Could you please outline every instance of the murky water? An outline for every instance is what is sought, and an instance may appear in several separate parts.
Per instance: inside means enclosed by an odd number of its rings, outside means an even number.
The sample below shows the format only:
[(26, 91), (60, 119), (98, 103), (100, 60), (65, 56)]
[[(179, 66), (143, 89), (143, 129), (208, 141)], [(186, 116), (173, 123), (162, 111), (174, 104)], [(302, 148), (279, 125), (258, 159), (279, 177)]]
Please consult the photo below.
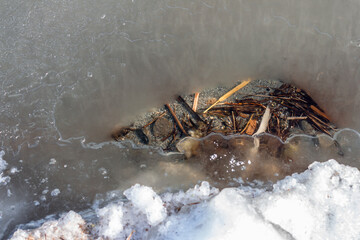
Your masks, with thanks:
[[(9, 165), (3, 174), (12, 178), (8, 184), (0, 186), (0, 237), (9, 234), (17, 224), (40, 218), (50, 214), (71, 209), (83, 209), (92, 203), (95, 194), (128, 187), (136, 182), (146, 183), (161, 191), (171, 188), (185, 187), (203, 177), (195, 168), (172, 162), (182, 160), (180, 155), (163, 156), (154, 150), (142, 149), (132, 149), (129, 144), (108, 143), (111, 130), (116, 124), (128, 122), (133, 115), (164, 102), (176, 93), (189, 93), (201, 88), (214, 86), (220, 83), (232, 85), (236, 80), (249, 77), (279, 78), (294, 83), (308, 91), (340, 126), (360, 130), (359, 60), (360, 56), (360, 28), (358, 24), (360, 3), (355, 0), (345, 2), (333, 1), (267, 1), (263, 0), (219, 1), (212, 0), (194, 1), (159, 0), (154, 1), (130, 0), (98, 2), (85, 0), (69, 1), (34, 1), (13, 0), (3, 2), (0, 11), (0, 146), (5, 152), (4, 158)], [(357, 133), (350, 131), (338, 138), (350, 147), (343, 149), (351, 164), (355, 163), (359, 141)], [(300, 156), (329, 156), (324, 153), (318, 154), (311, 151)], [(183, 177), (182, 171), (194, 177)], [(183, 169), (178, 172), (173, 169)]]
[(240, 135), (224, 136), (220, 134), (211, 134), (201, 139), (189, 137), (183, 139), (176, 145), (180, 152), (184, 153), (189, 163), (199, 163), (198, 169), (203, 173), (212, 184), (218, 187), (226, 187), (230, 185), (248, 184), (254, 181), (265, 183), (269, 182), (273, 183), (295, 173), (304, 172), (313, 161), (323, 162), (331, 159), (335, 159), (341, 163), (355, 167), (360, 168), (359, 147), (360, 134), (352, 129), (343, 129), (335, 133), (333, 138), (323, 134), (317, 136), (301, 135), (295, 135), (289, 138), (284, 142), (279, 138), (269, 134), (265, 134), (254, 137), (245, 135)]

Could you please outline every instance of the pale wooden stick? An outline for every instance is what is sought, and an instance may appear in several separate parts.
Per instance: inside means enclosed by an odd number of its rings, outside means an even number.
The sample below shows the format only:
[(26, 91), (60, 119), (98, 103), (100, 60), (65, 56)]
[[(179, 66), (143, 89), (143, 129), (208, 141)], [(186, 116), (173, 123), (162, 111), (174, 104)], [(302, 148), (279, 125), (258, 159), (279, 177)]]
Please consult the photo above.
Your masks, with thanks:
[(297, 116), (293, 117), (287, 117), (287, 120), (303, 120), (307, 119), (307, 116), (300, 116), (296, 117)]
[(126, 240), (130, 240), (135, 231), (134, 229), (127, 238)]
[(196, 112), (198, 104), (199, 96), (199, 94), (201, 93), (197, 92), (195, 94), (192, 108), (194, 112)]
[(252, 149), (253, 153), (254, 154), (258, 152), (258, 149), (260, 145), (260, 141), (258, 137), (256, 136), (258, 135), (266, 131), (266, 130), (268, 126), (269, 121), (271, 117), (271, 115), (270, 108), (267, 106), (263, 116), (259, 127), (256, 133), (253, 134), (254, 138), (254, 148)]
[(271, 117), (270, 108), (267, 106), (263, 116), (259, 127), (256, 133), (253, 134), (253, 136), (255, 136), (261, 133), (265, 132), (268, 126), (269, 121)]
[(213, 107), (220, 102), (225, 100), (239, 90), (247, 85), (251, 80), (250, 77), (249, 79), (244, 81), (240, 84), (225, 94), (221, 97), (213, 104), (207, 109), (203, 112), (205, 113)]

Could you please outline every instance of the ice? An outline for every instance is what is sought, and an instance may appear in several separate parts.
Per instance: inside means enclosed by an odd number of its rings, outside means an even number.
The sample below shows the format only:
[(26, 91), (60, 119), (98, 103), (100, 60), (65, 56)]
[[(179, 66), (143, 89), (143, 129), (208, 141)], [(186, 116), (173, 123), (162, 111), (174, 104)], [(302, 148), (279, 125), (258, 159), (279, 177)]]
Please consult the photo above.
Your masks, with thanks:
[(360, 173), (358, 169), (340, 164), (333, 159), (322, 163), (314, 162), (305, 172), (289, 176), (273, 185), (272, 190), (268, 190), (249, 186), (243, 186), (236, 188), (226, 188), (220, 191), (204, 182), (184, 192), (156, 194), (150, 187), (142, 186), (137, 184), (125, 191), (126, 201), (113, 202), (104, 207), (97, 210), (98, 220), (92, 223), (94, 227), (87, 228), (85, 233), (85, 221), (75, 212), (71, 211), (56, 221), (45, 222), (42, 226), (34, 230), (17, 230), (12, 239), (25, 239), (33, 236), (43, 240), (45, 235), (53, 237), (63, 236), (81, 239), (125, 239), (133, 232), (132, 239), (207, 239), (303, 239), (360, 239), (360, 207), (358, 203), (360, 196)]
[(97, 227), (98, 235), (107, 238), (114, 239), (122, 234), (123, 230), (123, 211), (122, 204), (111, 204), (106, 207), (98, 210), (97, 212), (99, 219), (100, 219), (99, 224)]
[(85, 230), (86, 229), (85, 222), (80, 215), (72, 211), (70, 211), (58, 220), (50, 221), (46, 222), (39, 228), (35, 230), (17, 230), (14, 234), (12, 238), (13, 240), (36, 239), (75, 239), (82, 240), (89, 239)]
[(7, 164), (7, 162), (1, 158), (5, 155), (5, 152), (4, 151), (0, 151), (0, 171), (2, 171), (6, 168)]
[[(187, 94), (220, 84), (233, 85), (235, 81), (246, 78), (274, 78), (292, 82), (309, 93), (340, 127), (351, 127), (360, 130), (359, 57), (359, 43), (360, 29), (357, 21), (360, 5), (358, 0), (341, 1), (333, 0), (288, 0), (200, 1), (121, 1), (115, 0), (90, 2), (86, 0), (60, 1), (32, 0), (4, 1), (0, 9), (0, 151), (5, 150), (8, 169), (0, 170), (0, 238), (5, 238), (20, 224), (72, 209), (82, 209), (90, 205), (95, 195), (118, 189), (125, 190), (136, 183), (145, 184), (157, 190), (187, 188), (200, 180), (208, 180), (205, 176), (198, 174), (198, 168), (171, 161), (158, 167), (153, 161), (164, 163), (155, 150), (153, 155), (140, 153), (120, 144), (110, 146), (110, 131), (116, 124), (129, 124), (135, 114), (172, 100), (175, 94)], [(358, 165), (359, 143), (339, 141), (348, 164)], [(308, 157), (289, 148), (297, 159)], [(57, 187), (62, 193), (52, 198), (50, 192)], [(250, 159), (254, 170), (258, 162)], [(103, 171), (97, 171), (103, 167), (108, 173), (102, 176)], [(243, 167), (250, 169), (245, 158)], [(306, 155), (314, 155), (312, 147)], [(46, 195), (41, 194), (44, 189), (50, 190)], [(13, 167), (21, 171), (14, 175)], [(339, 149), (332, 149), (335, 156)], [(140, 168), (144, 163), (147, 168)], [(9, 198), (8, 189), (12, 192)]]
[(59, 195), (60, 194), (60, 190), (56, 188), (57, 189), (52, 190), (51, 192), (51, 196), (53, 196), (54, 197)]
[(263, 238), (274, 239), (281, 239), (281, 234), (278, 233), (271, 224), (263, 220), (261, 215), (257, 213), (256, 209), (252, 206), (250, 201), (239, 193), (236, 188), (229, 188), (223, 190), (215, 197), (211, 201), (199, 203), (196, 207), (189, 209), (183, 208), (178, 214), (170, 216), (159, 229), (158, 233), (154, 234), (153, 239), (238, 239), (242, 237), (249, 239), (259, 239)]
[(5, 185), (10, 181), (10, 177), (8, 176), (3, 176), (4, 173), (3, 172), (6, 168), (8, 164), (7, 163), (2, 157), (6, 154), (5, 153), (4, 151), (0, 151), (0, 187), (1, 185)]
[(164, 220), (166, 216), (166, 210), (163, 202), (159, 196), (149, 187), (141, 187), (138, 183), (136, 185), (125, 191), (124, 194), (133, 204), (135, 210), (141, 212), (139, 213), (145, 214), (149, 224), (155, 226)]
[(197, 202), (206, 200), (219, 193), (219, 189), (209, 186), (211, 185), (207, 182), (205, 181), (201, 183), (201, 184), (189, 189), (185, 192), (181, 191), (175, 194), (169, 193), (164, 193), (162, 197), (165, 203), (180, 206), (188, 204), (192, 204)]
[(51, 165), (56, 164), (56, 159), (55, 158), (51, 158), (49, 164), (53, 164)]

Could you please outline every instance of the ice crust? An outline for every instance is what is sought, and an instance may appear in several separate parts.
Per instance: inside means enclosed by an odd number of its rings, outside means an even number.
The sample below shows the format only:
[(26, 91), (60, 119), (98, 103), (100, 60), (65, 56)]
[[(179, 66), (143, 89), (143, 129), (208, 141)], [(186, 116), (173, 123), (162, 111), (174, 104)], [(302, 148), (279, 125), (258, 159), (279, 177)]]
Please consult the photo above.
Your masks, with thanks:
[(360, 197), (360, 173), (358, 169), (339, 164), (334, 159), (323, 163), (315, 162), (304, 173), (294, 174), (274, 184), (271, 191), (260, 188), (245, 186), (237, 188), (227, 188), (220, 191), (204, 182), (184, 192), (157, 194), (149, 187), (136, 184), (123, 193), (129, 201), (115, 202), (111, 203), (101, 209), (97, 209), (98, 221), (94, 223), (94, 227), (84, 230), (85, 222), (78, 213), (71, 211), (56, 221), (45, 222), (42, 226), (34, 230), (17, 230), (12, 239), (25, 239), (31, 236), (44, 240), (44, 235), (55, 237), (63, 236), (67, 239), (126, 239), (133, 232), (131, 239), (235, 239), (243, 238), (248, 239), (360, 239), (360, 208), (358, 204)]

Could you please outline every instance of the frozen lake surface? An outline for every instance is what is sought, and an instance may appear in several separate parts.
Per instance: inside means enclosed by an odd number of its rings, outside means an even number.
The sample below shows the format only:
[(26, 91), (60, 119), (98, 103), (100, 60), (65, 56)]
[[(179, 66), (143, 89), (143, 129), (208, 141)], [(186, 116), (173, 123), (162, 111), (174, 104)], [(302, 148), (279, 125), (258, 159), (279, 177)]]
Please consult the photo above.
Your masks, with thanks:
[[(199, 1), (155, 0), (150, 3), (144, 0), (111, 0), (102, 2), (91, 0), (5, 0), (0, 9), (0, 177), (0, 238), (7, 238), (21, 225), (71, 211), (82, 213), (93, 208), (95, 202), (108, 201), (116, 210), (95, 212), (110, 221), (108, 214), (123, 215), (127, 205), (115, 205), (122, 199), (121, 194), (110, 197), (114, 191), (120, 193), (137, 183), (153, 188), (155, 198), (165, 202), (163, 194), (191, 188), (208, 178), (191, 165), (181, 164), (182, 156), (161, 154), (155, 149), (140, 148), (128, 143), (117, 143), (110, 141), (110, 133), (117, 124), (128, 124), (134, 115), (168, 101), (176, 94), (189, 94), (201, 89), (223, 84), (230, 86), (240, 79), (254, 78), (279, 79), (290, 82), (307, 91), (341, 128), (351, 128), (337, 136), (345, 155), (335, 160), (350, 166), (358, 166), (359, 160), (360, 100), (359, 69), (360, 49), (359, 0), (343, 2), (334, 0), (305, 1), (287, 0), (254, 0), (232, 1), (203, 0)], [(217, 201), (226, 203), (230, 198), (244, 210), (244, 214), (273, 234), (289, 234), (296, 238), (298, 233), (274, 218), (268, 225), (252, 209), (258, 209), (265, 218), (265, 211), (249, 202), (244, 190), (231, 189), (191, 207), (207, 214), (218, 211), (214, 207)], [(297, 155), (307, 161), (325, 162), (332, 157), (332, 152), (320, 152), (313, 148), (307, 148), (309, 141), (305, 140), (299, 149), (312, 149)], [(166, 227), (154, 231), (153, 236), (171, 236), (171, 226), (165, 226), (166, 221), (176, 222), (176, 214), (170, 216), (168, 210), (151, 224)], [(104, 228), (97, 227), (99, 234), (129, 234), (130, 228), (116, 233), (104, 224)], [(254, 196), (259, 202), (267, 195), (283, 194), (275, 190)], [(82, 220), (71, 213), (62, 223)], [(329, 223), (328, 229), (339, 230)], [(144, 234), (139, 229), (134, 236)], [(141, 218), (144, 223), (149, 224), (147, 218)], [(122, 224), (125, 218), (116, 221)], [(328, 209), (335, 216), (341, 216)]]

